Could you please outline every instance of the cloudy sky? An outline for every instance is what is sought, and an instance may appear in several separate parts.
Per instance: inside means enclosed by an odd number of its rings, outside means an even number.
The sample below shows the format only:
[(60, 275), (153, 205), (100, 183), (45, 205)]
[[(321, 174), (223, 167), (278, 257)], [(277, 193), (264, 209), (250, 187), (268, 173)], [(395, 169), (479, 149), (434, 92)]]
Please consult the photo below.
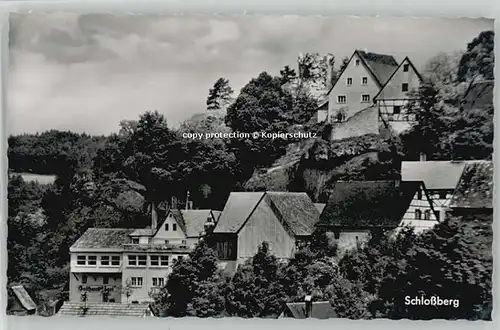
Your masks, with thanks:
[(439, 52), (451, 52), (465, 48), (468, 42), (482, 31), (494, 28), (492, 20), (478, 19), (442, 19), (376, 18), (296, 16), (130, 16), (59, 14), (27, 14), (14, 16), (11, 20), (10, 43), (10, 64), (8, 90), (8, 128), (11, 134), (39, 132), (51, 129), (69, 130), (94, 134), (106, 134), (117, 131), (119, 120), (135, 119), (143, 112), (155, 109), (165, 114), (170, 125), (175, 126), (192, 115), (204, 111), (208, 90), (218, 77), (227, 77), (236, 91), (263, 70), (276, 74), (285, 65), (295, 66), (297, 55), (301, 52), (333, 53), (339, 60), (357, 48), (375, 52), (390, 53), (400, 60), (409, 55), (417, 67), (422, 67), (430, 57)]

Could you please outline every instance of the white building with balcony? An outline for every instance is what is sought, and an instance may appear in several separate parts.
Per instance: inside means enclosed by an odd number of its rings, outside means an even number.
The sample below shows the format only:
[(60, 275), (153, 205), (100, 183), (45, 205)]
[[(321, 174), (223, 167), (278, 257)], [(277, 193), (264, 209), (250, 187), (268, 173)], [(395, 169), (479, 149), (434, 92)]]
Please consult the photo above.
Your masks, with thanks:
[(89, 228), (70, 248), (71, 261), (70, 266), (70, 291), (69, 298), (71, 302), (77, 302), (82, 300), (82, 294), (86, 293), (87, 302), (144, 302), (151, 301), (151, 293), (165, 285), (168, 274), (172, 271), (172, 267), (177, 261), (187, 257), (199, 240), (207, 223), (215, 225), (220, 212), (209, 210), (170, 210), (158, 226), (156, 213), (153, 212), (151, 227), (140, 229), (110, 228)]

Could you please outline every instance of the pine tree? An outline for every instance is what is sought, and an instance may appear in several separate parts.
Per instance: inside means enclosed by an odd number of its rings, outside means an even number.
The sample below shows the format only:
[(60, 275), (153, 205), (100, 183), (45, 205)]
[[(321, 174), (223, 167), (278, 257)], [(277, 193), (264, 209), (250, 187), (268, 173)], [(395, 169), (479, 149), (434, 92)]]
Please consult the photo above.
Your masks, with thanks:
[(222, 110), (226, 109), (228, 105), (233, 101), (232, 97), (233, 91), (229, 84), (229, 80), (223, 78), (219, 78), (215, 83), (213, 87), (209, 90), (209, 94), (207, 98), (206, 104), (208, 110)]

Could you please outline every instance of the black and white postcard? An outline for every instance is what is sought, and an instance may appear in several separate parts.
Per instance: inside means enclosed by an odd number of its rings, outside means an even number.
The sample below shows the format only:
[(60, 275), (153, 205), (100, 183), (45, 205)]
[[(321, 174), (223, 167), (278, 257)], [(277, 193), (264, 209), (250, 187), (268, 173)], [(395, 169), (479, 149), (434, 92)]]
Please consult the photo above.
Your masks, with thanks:
[(128, 15), (59, 13), (24, 13), (10, 16), (8, 79), (6, 89), (8, 144), (8, 314), (17, 317), (35, 315), (67, 320), (99, 317), (168, 319), (183, 317), (214, 318), (350, 319), (491, 320), (492, 308), (494, 31), (491, 19), (265, 15)]

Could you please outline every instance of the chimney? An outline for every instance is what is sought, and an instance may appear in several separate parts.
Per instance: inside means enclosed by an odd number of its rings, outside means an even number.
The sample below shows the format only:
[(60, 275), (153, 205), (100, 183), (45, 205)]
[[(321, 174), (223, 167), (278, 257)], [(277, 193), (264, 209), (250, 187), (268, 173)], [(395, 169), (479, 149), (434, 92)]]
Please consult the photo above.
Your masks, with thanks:
[(446, 216), (446, 210), (447, 212), (446, 208), (442, 207), (444, 208), (439, 209), (439, 221), (441, 222), (445, 220)]
[(425, 153), (421, 152), (420, 154), (420, 158), (419, 156), (421, 162), (425, 162), (427, 159), (427, 157)]
[(306, 295), (304, 301), (305, 299), (305, 316), (306, 318), (310, 318), (312, 314), (312, 296), (310, 295)]
[(334, 58), (331, 54), (327, 54), (329, 55), (326, 55), (326, 60), (327, 70), (325, 80), (326, 78), (326, 89), (329, 90), (331, 89), (333, 81), (333, 77), (334, 67), (333, 68), (334, 62)]
[(153, 231), (157, 229), (157, 222), (158, 224), (157, 218), (158, 218), (154, 202), (152, 202), (151, 205), (151, 227)]
[(178, 202), (176, 197), (174, 196), (172, 196), (171, 199), (171, 203), (170, 208), (173, 209), (177, 209), (178, 207)]
[(188, 210), (189, 210), (192, 205), (189, 199), (190, 195), (190, 193), (188, 190), (186, 196), (186, 200), (185, 209)]
[(401, 185), (401, 175), (399, 174), (397, 175), (396, 175), (394, 183), (395, 188), (399, 188)]

